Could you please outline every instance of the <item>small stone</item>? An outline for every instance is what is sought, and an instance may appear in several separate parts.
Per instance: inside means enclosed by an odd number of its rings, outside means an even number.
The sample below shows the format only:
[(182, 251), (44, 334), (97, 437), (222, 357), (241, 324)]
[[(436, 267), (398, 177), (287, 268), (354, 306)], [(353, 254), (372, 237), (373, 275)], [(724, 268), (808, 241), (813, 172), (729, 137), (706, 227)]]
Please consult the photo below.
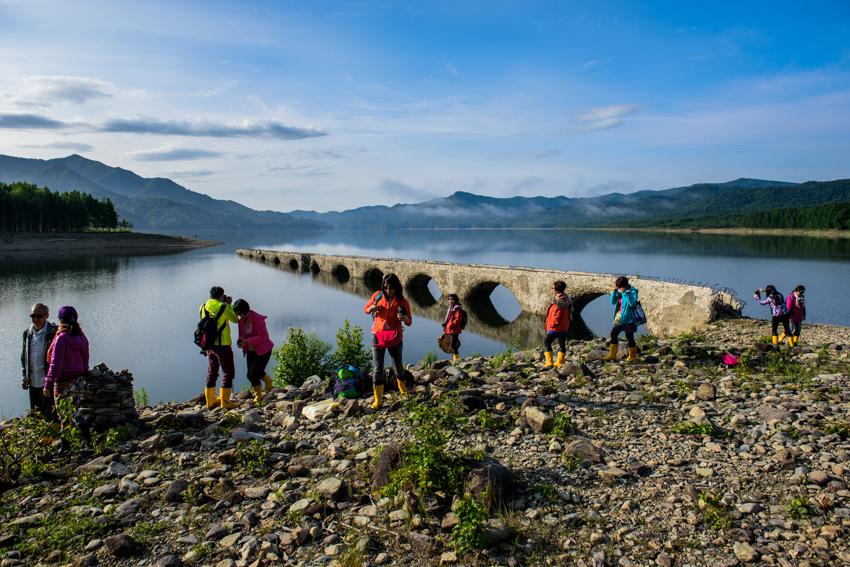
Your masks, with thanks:
[(702, 400), (706, 401), (710, 400), (714, 400), (716, 396), (716, 390), (714, 385), (708, 383), (704, 383), (699, 386), (697, 393), (697, 397)]
[(155, 567), (183, 567), (183, 563), (180, 557), (176, 555), (172, 554), (167, 554), (157, 559), (155, 563)]
[(111, 554), (117, 557), (122, 557), (129, 556), (135, 553), (137, 548), (135, 540), (127, 534), (119, 534), (105, 539), (104, 542), (107, 548)]
[(103, 544), (103, 540), (99, 539), (92, 540), (85, 546), (84, 551), (88, 553), (94, 552), (100, 548)]
[(316, 490), (319, 494), (319, 495), (328, 500), (338, 501), (344, 498), (347, 494), (347, 487), (343, 481), (335, 477), (329, 477), (317, 485)]
[(554, 419), (533, 406), (528, 406), (524, 412), (524, 416), (532, 428), (539, 433), (547, 433), (553, 430), (554, 424)]
[(656, 558), (655, 562), (657, 566), (662, 567), (672, 567), (673, 562), (670, 556), (666, 553), (660, 553)]
[(221, 525), (212, 525), (203, 537), (207, 540), (217, 540), (222, 538), (227, 535), (228, 535), (229, 531)]
[(226, 548), (231, 548), (235, 547), (238, 542), (242, 537), (242, 532), (238, 532), (224, 537), (219, 541), (219, 545)]
[(440, 562), (442, 564), (453, 564), (457, 563), (458, 559), (456, 552), (445, 552), (441, 555)]
[(736, 557), (741, 561), (745, 563), (753, 563), (757, 561), (761, 558), (761, 554), (747, 543), (736, 542), (733, 546), (733, 551)]
[(828, 474), (823, 471), (813, 471), (808, 473), (807, 480), (811, 483), (823, 486), (828, 483), (830, 479)]
[(238, 453), (236, 449), (232, 449), (220, 453), (217, 457), (220, 463), (227, 465), (232, 465), (236, 464), (238, 457)]
[(251, 499), (265, 499), (268, 495), (270, 493), (270, 489), (263, 487), (250, 487), (245, 489), (244, 493), (246, 498)]
[(177, 503), (182, 503), (184, 494), (188, 489), (191, 484), (187, 479), (178, 478), (171, 482), (165, 493), (164, 498), (166, 502)]

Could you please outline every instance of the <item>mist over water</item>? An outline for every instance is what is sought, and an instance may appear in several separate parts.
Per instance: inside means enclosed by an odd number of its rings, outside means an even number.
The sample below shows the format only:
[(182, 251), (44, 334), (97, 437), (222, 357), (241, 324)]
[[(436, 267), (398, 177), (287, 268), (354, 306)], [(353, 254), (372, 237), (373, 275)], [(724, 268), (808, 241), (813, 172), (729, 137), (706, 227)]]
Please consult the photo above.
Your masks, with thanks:
[[(248, 300), (254, 310), (266, 315), (271, 338), (280, 345), (289, 325), (313, 332), (332, 344), (345, 317), (368, 333), (372, 320), (362, 310), (375, 284), (321, 273), (313, 275), (236, 256), (237, 247), (375, 257), (421, 259), (471, 264), (488, 264), (650, 276), (714, 284), (735, 289), (746, 304), (744, 315), (767, 319), (770, 310), (752, 301), (752, 290), (772, 284), (785, 294), (799, 284), (806, 285), (809, 322), (848, 325), (850, 306), (839, 294), (850, 271), (850, 241), (795, 237), (592, 231), (520, 230), (407, 230), (403, 231), (336, 231), (301, 233), (243, 231), (200, 233), (201, 238), (226, 242), (223, 246), (175, 254), (137, 255), (72, 255), (57, 257), (6, 257), (0, 265), (0, 338), (0, 383), (4, 394), (0, 409), (8, 417), (28, 409), (27, 393), (20, 387), (20, 357), (22, 333), (29, 323), (29, 306), (40, 301), (49, 305), (53, 322), (60, 306), (75, 305), (91, 345), (91, 364), (104, 362), (113, 369), (128, 368), (134, 373), (136, 388), (145, 388), (152, 401), (186, 400), (202, 391), (207, 362), (191, 341), (200, 307), (213, 285), (222, 285), (228, 294)], [(544, 337), (542, 316), (522, 313), (512, 293), (501, 286), (496, 288), (488, 301), (466, 302), (471, 324), (461, 336), (461, 355), (494, 354), (518, 334), (524, 346), (533, 346)], [(408, 292), (415, 321), (405, 330), (404, 359), (408, 364), (419, 360), (436, 347), (449, 290), (442, 290), (432, 281), (426, 291)], [(579, 339), (609, 333), (612, 313), (607, 295), (590, 303), (571, 325), (571, 336)], [(248, 386), (241, 351), (235, 348), (237, 370), (236, 389)]]

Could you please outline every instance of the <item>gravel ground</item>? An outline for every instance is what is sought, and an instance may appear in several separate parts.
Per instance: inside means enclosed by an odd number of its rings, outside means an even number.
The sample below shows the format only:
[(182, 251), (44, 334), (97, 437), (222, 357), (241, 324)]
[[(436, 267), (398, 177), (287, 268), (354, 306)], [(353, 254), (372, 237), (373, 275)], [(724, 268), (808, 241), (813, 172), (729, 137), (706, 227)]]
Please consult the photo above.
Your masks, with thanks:
[[(505, 466), (513, 482), (506, 504), (487, 510), (484, 549), (464, 556), (455, 551), (458, 495), (422, 492), (412, 488), (384, 496), (371, 486), (380, 449), (411, 438), (412, 430), (398, 392), (388, 392), (383, 409), (371, 411), (368, 398), (345, 403), (319, 422), (300, 415), (304, 405), (321, 399), (324, 383), (311, 378), (301, 387), (275, 388), (264, 404), (253, 404), (247, 391), (239, 394), (245, 401), (237, 410), (207, 409), (199, 400), (140, 409), (140, 420), (126, 429), (127, 438), (107, 440), (104, 448), (51, 455), (47, 470), (4, 493), (0, 502), (0, 546), (3, 567), (40, 564), (259, 567), (266, 565), (609, 565), (710, 566), (747, 564), (817, 566), (850, 564), (846, 532), (850, 527), (850, 439), (850, 335), (847, 328), (807, 325), (798, 348), (775, 351), (761, 340), (769, 332), (766, 321), (742, 319), (718, 322), (701, 333), (668, 340), (644, 339), (637, 362), (600, 360), (608, 352), (602, 340), (571, 342), (562, 368), (543, 368), (540, 351), (530, 351), (411, 367), (417, 404), (437, 412), (456, 395), (470, 413), (471, 430), (447, 443), (445, 451)], [(728, 368), (719, 363), (718, 352), (736, 354), (742, 364)], [(0, 424), (8, 433), (15, 423)]]

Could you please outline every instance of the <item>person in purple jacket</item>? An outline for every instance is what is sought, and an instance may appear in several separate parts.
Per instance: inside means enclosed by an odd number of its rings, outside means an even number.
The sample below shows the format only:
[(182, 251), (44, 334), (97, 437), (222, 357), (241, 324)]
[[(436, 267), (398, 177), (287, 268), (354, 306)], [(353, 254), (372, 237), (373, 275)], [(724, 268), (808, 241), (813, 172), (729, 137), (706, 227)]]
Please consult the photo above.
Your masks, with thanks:
[(267, 317), (251, 310), (247, 301), (239, 298), (234, 304), (234, 310), (239, 318), (237, 347), (242, 349), (247, 361), (247, 376), (255, 393), (254, 402), (260, 402), (263, 397), (263, 388), (260, 381), (265, 383), (265, 394), (269, 393), (273, 387), (272, 380), (266, 372), (266, 367), (270, 359), (274, 345), (269, 336), (265, 322)]
[(789, 313), (790, 319), (790, 324), (793, 334), (788, 336), (790, 345), (795, 347), (799, 339), (802, 327), (802, 323), (806, 318), (806, 311), (804, 294), (805, 292), (805, 287), (799, 284), (788, 297), (786, 301), (786, 307)]
[(84, 439), (91, 445), (90, 427), (80, 411), (81, 396), (89, 369), (89, 344), (78, 322), (78, 314), (72, 306), (63, 306), (58, 313), (59, 324), (57, 333), (48, 350), (49, 369), (45, 379), (44, 391), (52, 393), (56, 410), (59, 418), (61, 427), (65, 429), (75, 426), (79, 429)]
[[(760, 305), (770, 305), (772, 313), (771, 326), (772, 340), (773, 344), (779, 344), (784, 339), (786, 335), (789, 336), (789, 344), (791, 341), (790, 337), (792, 333), (789, 326), (789, 314), (786, 306), (785, 299), (772, 285), (768, 285), (763, 289), (759, 289), (754, 292), (754, 296)], [(784, 332), (781, 338), (777, 337), (778, 326), (781, 322), (783, 326)], [(761, 292), (765, 292), (765, 299), (761, 299)]]

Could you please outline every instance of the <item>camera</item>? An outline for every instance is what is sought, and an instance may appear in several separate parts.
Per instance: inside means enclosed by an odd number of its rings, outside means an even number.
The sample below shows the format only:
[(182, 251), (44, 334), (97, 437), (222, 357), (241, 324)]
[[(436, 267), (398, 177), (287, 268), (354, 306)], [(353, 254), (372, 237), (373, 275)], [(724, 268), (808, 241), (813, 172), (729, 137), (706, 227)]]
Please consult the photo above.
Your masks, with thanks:
[(398, 311), (399, 315), (404, 316), (408, 315), (406, 310), (403, 306), (399, 306)]
[(230, 304), (234, 301), (233, 300), (232, 296), (229, 296), (225, 295), (224, 300), (225, 298), (225, 303)]

